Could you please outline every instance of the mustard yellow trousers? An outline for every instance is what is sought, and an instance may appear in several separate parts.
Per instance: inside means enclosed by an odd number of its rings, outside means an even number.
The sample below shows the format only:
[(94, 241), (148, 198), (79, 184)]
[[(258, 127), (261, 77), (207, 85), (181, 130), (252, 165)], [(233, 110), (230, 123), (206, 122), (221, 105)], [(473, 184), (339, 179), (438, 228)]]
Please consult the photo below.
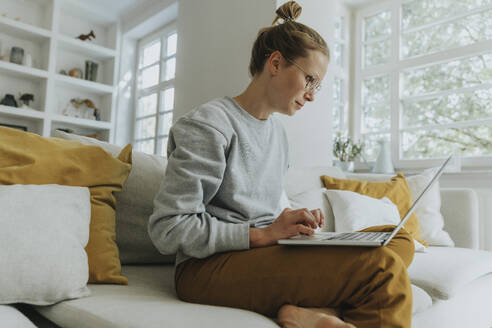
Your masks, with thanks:
[[(309, 246), (289, 246), (281, 245), (215, 254), (204, 259), (191, 259), (182, 263), (176, 268), (175, 283), (177, 293), (180, 299), (188, 302), (247, 309), (275, 319), (281, 306), (288, 304), (304, 307), (330, 307), (339, 310), (344, 321), (352, 323), (359, 328), (382, 327), (411, 327), (412, 303), (412, 294), (407, 268), (413, 260), (414, 245), (411, 237), (403, 228), (386, 247)], [(395, 226), (380, 226), (368, 228), (363, 231), (391, 231)]]

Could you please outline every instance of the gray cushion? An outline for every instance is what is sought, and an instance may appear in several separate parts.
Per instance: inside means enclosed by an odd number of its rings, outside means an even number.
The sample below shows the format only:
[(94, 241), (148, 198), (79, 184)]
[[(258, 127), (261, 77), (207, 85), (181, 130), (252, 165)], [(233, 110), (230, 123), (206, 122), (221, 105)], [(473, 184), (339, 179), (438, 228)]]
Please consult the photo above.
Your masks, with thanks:
[(91, 296), (87, 298), (62, 302), (53, 306), (43, 307), (36, 307), (36, 310), (49, 319), (64, 328), (116, 328), (125, 327), (160, 328), (189, 327), (212, 328), (223, 327), (246, 328), (269, 328), (278, 327), (273, 320), (250, 311), (216, 306), (201, 305), (182, 302), (176, 297), (174, 289), (174, 267), (170, 265), (150, 265), (148, 266), (122, 266), (122, 272), (129, 280), (129, 286), (113, 285), (102, 285), (90, 284)]
[[(153, 211), (153, 201), (163, 179), (167, 163), (165, 158), (136, 151), (132, 153), (132, 169), (126, 182), (121, 192), (115, 194), (117, 203), (116, 208), (116, 242), (119, 248), (121, 264), (140, 263), (174, 263), (175, 256), (163, 255), (159, 253), (148, 236), (147, 227), (149, 217)], [(118, 146), (92, 138), (71, 134), (56, 130), (54, 135), (59, 138), (81, 142), (85, 144), (100, 146), (115, 157), (120, 153), (123, 147)]]

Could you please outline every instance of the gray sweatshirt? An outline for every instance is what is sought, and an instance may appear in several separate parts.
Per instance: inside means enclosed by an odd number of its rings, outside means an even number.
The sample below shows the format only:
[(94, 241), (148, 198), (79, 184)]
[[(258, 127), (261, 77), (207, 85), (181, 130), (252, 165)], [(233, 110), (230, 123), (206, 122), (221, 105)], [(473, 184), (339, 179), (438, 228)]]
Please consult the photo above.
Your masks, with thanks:
[(168, 164), (164, 179), (154, 201), (154, 211), (149, 220), (148, 230), (153, 243), (162, 254), (176, 254), (176, 265), (190, 258), (203, 258), (219, 252), (249, 249), (249, 228), (265, 226), (273, 222), (281, 212), (279, 203), (283, 187), (283, 181), (288, 165), (288, 145), (285, 131), (280, 121), (272, 115), (266, 120), (258, 120), (243, 109), (230, 97), (214, 100), (198, 107), (179, 119), (171, 128), (168, 144)]

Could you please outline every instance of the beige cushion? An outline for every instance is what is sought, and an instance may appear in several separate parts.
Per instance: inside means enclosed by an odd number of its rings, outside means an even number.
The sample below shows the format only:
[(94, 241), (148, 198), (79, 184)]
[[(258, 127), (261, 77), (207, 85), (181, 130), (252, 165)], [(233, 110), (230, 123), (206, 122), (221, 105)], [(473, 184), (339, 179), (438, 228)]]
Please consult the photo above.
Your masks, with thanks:
[[(142, 152), (132, 151), (132, 169), (121, 192), (115, 193), (116, 201), (116, 242), (119, 248), (121, 264), (138, 263), (173, 263), (176, 256), (166, 256), (159, 253), (149, 238), (147, 230), (148, 217), (153, 213), (153, 200), (163, 180), (167, 162), (165, 158), (159, 156), (149, 155)], [(100, 146), (114, 156), (118, 155), (122, 148), (118, 146), (91, 138), (67, 133), (56, 130), (54, 136), (59, 138), (78, 141), (85, 144)]]
[(250, 311), (216, 306), (202, 305), (182, 302), (176, 297), (174, 289), (174, 267), (170, 265), (154, 265), (152, 266), (123, 266), (122, 271), (129, 280), (129, 286), (101, 285), (89, 285), (92, 294), (89, 298), (63, 302), (49, 307), (36, 307), (37, 311), (61, 327), (70, 328), (111, 328), (130, 327), (161, 328), (195, 327), (206, 328), (228, 327), (241, 328), (267, 328), (278, 327), (273, 320)]

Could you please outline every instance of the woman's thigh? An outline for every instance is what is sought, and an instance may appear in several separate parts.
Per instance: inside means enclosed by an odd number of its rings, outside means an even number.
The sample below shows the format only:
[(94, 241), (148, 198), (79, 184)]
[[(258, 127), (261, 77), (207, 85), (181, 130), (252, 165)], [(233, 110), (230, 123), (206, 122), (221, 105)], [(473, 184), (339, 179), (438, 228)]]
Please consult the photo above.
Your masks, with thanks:
[[(176, 289), (179, 297), (188, 302), (241, 308), (258, 312), (271, 317), (275, 317), (280, 307), (286, 303), (306, 307), (355, 307), (361, 298), (370, 292), (369, 281), (373, 283), (377, 272), (395, 268), (406, 269), (413, 257), (413, 242), (407, 232), (400, 232), (388, 246), (375, 248), (362, 247), (290, 246), (279, 245), (240, 251), (216, 254), (205, 259), (191, 259), (178, 266), (176, 273)], [(386, 231), (390, 227), (379, 227), (377, 231)]]

